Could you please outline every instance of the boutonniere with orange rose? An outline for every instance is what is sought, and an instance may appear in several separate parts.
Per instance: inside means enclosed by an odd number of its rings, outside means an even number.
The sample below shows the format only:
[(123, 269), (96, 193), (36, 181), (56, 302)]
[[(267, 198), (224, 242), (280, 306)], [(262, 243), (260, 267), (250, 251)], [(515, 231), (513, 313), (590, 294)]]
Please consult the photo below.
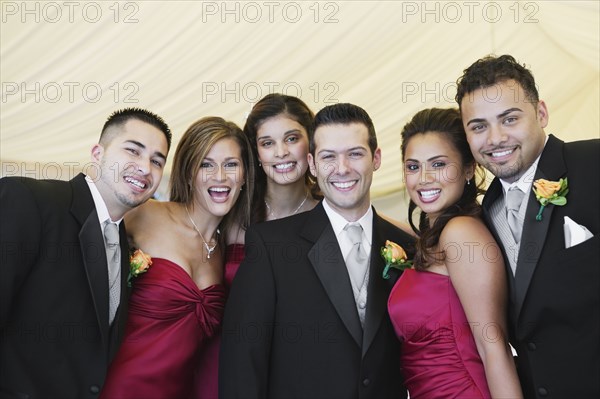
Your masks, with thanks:
[(152, 260), (150, 256), (146, 254), (141, 250), (137, 249), (130, 258), (130, 271), (127, 279), (127, 283), (128, 287), (132, 287), (132, 280), (142, 274), (148, 271), (149, 268), (152, 264)]
[(386, 239), (385, 246), (381, 248), (381, 254), (386, 264), (383, 273), (383, 279), (390, 279), (389, 270), (391, 268), (395, 268), (400, 270), (404, 270), (411, 267), (413, 262), (407, 260), (407, 256), (406, 253), (402, 247), (396, 243)]
[(538, 213), (536, 217), (537, 222), (542, 220), (542, 213), (545, 207), (551, 204), (558, 206), (564, 206), (567, 202), (566, 195), (568, 192), (568, 183), (567, 178), (565, 178), (558, 181), (550, 181), (543, 179), (539, 179), (533, 182), (533, 190), (536, 196), (536, 198), (541, 205)]

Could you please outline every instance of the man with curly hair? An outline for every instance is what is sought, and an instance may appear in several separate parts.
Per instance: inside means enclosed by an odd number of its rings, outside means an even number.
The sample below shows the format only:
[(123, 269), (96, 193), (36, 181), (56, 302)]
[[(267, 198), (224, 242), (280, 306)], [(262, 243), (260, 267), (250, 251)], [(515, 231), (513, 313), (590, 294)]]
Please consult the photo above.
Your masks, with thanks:
[[(509, 308), (510, 341), (517, 351), (517, 368), (526, 398), (596, 398), (600, 396), (600, 327), (598, 310), (600, 306), (600, 239), (598, 234), (600, 229), (600, 187), (597, 174), (600, 169), (600, 140), (596, 139), (566, 143), (552, 135), (547, 136), (544, 130), (548, 126), (549, 114), (547, 105), (540, 99), (532, 73), (509, 55), (488, 56), (473, 63), (458, 80), (457, 99), (468, 141), (476, 160), (496, 176), (483, 200), (484, 216), (504, 251), (510, 292)], [(541, 205), (532, 188), (538, 179), (557, 182), (567, 179), (566, 204), (556, 201), (540, 210)], [(581, 242), (571, 241), (576, 229), (587, 238)]]

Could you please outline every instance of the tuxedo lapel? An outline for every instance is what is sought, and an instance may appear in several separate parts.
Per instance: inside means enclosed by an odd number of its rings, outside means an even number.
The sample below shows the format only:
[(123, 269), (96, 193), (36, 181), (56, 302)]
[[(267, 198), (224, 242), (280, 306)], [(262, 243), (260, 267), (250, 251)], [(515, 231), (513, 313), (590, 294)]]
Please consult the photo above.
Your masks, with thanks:
[[(526, 294), (545, 242), (553, 211), (555, 205), (550, 205), (544, 209), (542, 221), (535, 220), (540, 206), (533, 192), (529, 193), (527, 208), (523, 225), (522, 237), (516, 271), (515, 280), (517, 315), (518, 319)], [(563, 143), (551, 134), (539, 160), (534, 179), (558, 180), (564, 176), (566, 172), (563, 156)]]
[(108, 273), (106, 255), (103, 237), (97, 214), (91, 194), (82, 174), (71, 180), (73, 199), (71, 212), (82, 226), (79, 235), (79, 242), (83, 256), (85, 270), (87, 275), (103, 343), (107, 346), (109, 330), (108, 319)]
[(371, 249), (369, 280), (367, 306), (366, 318), (364, 328), (364, 334), (362, 350), (362, 355), (365, 355), (378, 331), (385, 313), (387, 306), (388, 293), (389, 291), (386, 287), (386, 280), (383, 279), (382, 275), (384, 267), (384, 263), (379, 250), (384, 244), (386, 238), (381, 236), (381, 228), (379, 227), (380, 219), (374, 212), (373, 219), (373, 233)]
[(321, 203), (309, 213), (301, 235), (305, 238), (314, 243), (308, 253), (308, 258), (330, 300), (344, 324), (358, 345), (362, 346), (363, 334), (358, 315), (348, 272), (336, 237)]

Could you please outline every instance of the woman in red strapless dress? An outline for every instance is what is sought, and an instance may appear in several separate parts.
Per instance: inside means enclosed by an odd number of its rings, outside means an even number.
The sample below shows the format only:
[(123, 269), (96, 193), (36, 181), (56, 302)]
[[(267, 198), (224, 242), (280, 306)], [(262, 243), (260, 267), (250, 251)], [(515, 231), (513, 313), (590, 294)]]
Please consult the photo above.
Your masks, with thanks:
[[(196, 396), (195, 380), (202, 350), (209, 340), (219, 332), (226, 296), (226, 289), (223, 282), (224, 240), (219, 231), (226, 235), (234, 224), (248, 225), (250, 218), (250, 201), (253, 189), (253, 157), (249, 142), (239, 127), (218, 117), (205, 117), (191, 125), (184, 134), (176, 150), (170, 184), (170, 202), (150, 201), (129, 212), (125, 221), (127, 231), (132, 244), (152, 257), (152, 264), (147, 272), (133, 279), (128, 322), (123, 343), (111, 365), (101, 395), (104, 399), (121, 398), (192, 398)], [(149, 162), (148, 167), (159, 167)]]
[[(470, 151), (458, 109), (433, 109), (418, 112), (402, 131), (402, 153), (406, 187), (410, 197), (409, 220), (418, 236), (413, 269), (404, 270), (389, 296), (388, 310), (397, 335), (401, 342), (401, 372), (412, 399), (459, 398), (521, 398), (522, 395), (506, 333), (507, 282), (501, 252), (488, 229), (480, 218), (481, 208), (476, 199), (480, 191), (475, 179), (476, 164)], [(417, 206), (421, 211), (419, 229), (412, 223), (412, 214)]]

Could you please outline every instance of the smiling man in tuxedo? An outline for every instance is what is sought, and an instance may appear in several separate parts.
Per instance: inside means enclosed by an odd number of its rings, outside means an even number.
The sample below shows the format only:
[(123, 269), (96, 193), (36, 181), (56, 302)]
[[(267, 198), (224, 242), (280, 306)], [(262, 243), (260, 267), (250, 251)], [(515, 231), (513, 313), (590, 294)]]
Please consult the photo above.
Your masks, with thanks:
[[(517, 369), (526, 398), (596, 398), (600, 396), (600, 318), (598, 312), (600, 305), (600, 237), (600, 186), (597, 174), (600, 169), (600, 139), (566, 143), (544, 132), (550, 118), (547, 106), (539, 97), (533, 74), (508, 54), (499, 57), (489, 56), (479, 60), (466, 69), (458, 82), (457, 99), (470, 147), (476, 160), (496, 176), (483, 200), (484, 217), (504, 252), (510, 291), (509, 315), (511, 342), (517, 352)], [(538, 178), (556, 182), (568, 178), (567, 203), (562, 206), (550, 204), (540, 213), (540, 204), (531, 188)], [(583, 240), (572, 241), (580, 233)]]
[(402, 398), (407, 395), (400, 376), (399, 345), (387, 312), (387, 298), (395, 281), (381, 278), (385, 263), (379, 253), (386, 240), (391, 240), (408, 249), (413, 243), (413, 238), (378, 216), (371, 205), (369, 192), (374, 171), (380, 167), (381, 157), (372, 121), (363, 108), (350, 104), (336, 104), (323, 108), (316, 116), (310, 135), (309, 165), (325, 198), (311, 211), (286, 218), (251, 226), (246, 233), (246, 256), (234, 280), (225, 311), (219, 375), (219, 390), (221, 398), (275, 398), (288, 397), (321, 398)]
[(119, 346), (127, 316), (128, 289), (126, 283), (129, 270), (128, 248), (125, 228), (122, 219), (126, 212), (148, 200), (155, 192), (161, 180), (172, 134), (163, 119), (146, 110), (132, 108), (114, 112), (105, 123), (98, 143), (92, 147), (88, 175), (80, 174), (70, 181), (40, 180), (18, 177), (0, 178), (0, 242), (2, 254), (0, 273), (0, 398), (96, 398), (101, 389), (109, 363)]

